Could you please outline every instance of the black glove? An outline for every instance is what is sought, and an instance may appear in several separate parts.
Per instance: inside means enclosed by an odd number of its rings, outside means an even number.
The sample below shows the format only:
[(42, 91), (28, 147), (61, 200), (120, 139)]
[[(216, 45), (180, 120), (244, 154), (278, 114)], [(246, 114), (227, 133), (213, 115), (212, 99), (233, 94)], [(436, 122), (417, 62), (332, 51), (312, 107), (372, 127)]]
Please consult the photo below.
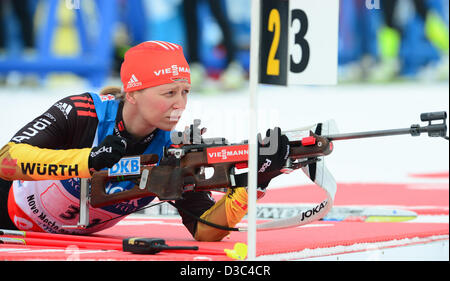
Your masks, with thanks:
[(99, 146), (93, 147), (90, 153), (88, 165), (89, 165), (89, 168), (92, 168), (98, 171), (106, 167), (111, 168), (116, 163), (124, 156), (126, 151), (127, 143), (125, 139), (121, 137), (112, 135), (108, 135), (102, 142)]
[(288, 158), (290, 149), (289, 140), (286, 136), (281, 134), (281, 130), (279, 127), (275, 127), (272, 131), (272, 129), (267, 130), (265, 139), (261, 141), (261, 134), (258, 135), (258, 187), (263, 189), (267, 187), (272, 178), (273, 178), (283, 173), (280, 171), (285, 164)]

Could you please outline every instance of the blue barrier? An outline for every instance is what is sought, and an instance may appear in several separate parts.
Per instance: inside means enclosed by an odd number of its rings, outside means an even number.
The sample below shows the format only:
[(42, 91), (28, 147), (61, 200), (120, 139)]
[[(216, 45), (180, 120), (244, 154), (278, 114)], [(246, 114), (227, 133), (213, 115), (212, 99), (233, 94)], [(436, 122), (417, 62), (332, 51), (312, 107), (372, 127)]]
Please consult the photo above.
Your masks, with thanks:
[(114, 25), (117, 19), (117, 6), (110, 0), (94, 0), (97, 11), (101, 11), (101, 13), (97, 13), (98, 31), (93, 35), (87, 31), (93, 28), (88, 26), (82, 14), (82, 7), (78, 9), (71, 9), (75, 15), (75, 28), (77, 32), (80, 44), (80, 53), (69, 57), (57, 56), (51, 52), (51, 47), (57, 24), (57, 10), (60, 0), (48, 0), (44, 8), (46, 17), (41, 29), (37, 31), (36, 48), (37, 52), (35, 56), (26, 58), (19, 56), (10, 56), (5, 59), (0, 61), (0, 73), (7, 73), (13, 71), (17, 71), (25, 73), (35, 73), (44, 78), (49, 72), (70, 72), (81, 76), (89, 80), (91, 84), (95, 87), (101, 86), (103, 82), (108, 76), (111, 70), (113, 54), (113, 31)]

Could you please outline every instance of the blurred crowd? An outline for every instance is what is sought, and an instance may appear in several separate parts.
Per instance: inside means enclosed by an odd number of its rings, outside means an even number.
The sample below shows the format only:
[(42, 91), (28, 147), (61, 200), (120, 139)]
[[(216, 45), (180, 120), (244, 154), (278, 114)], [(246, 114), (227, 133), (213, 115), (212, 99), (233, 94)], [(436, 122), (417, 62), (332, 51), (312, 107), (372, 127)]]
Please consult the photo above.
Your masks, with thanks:
[[(104, 71), (109, 78), (118, 76), (123, 55), (130, 46), (149, 40), (160, 40), (171, 41), (182, 45), (190, 62), (192, 85), (197, 91), (211, 92), (211, 89), (232, 90), (244, 87), (248, 78), (250, 34), (250, 0), (15, 0), (0, 0), (0, 84), (20, 84), (26, 82), (22, 73), (39, 72), (39, 58), (46, 58), (70, 56), (83, 60), (85, 53), (95, 57), (101, 51), (101, 58), (105, 69), (97, 71)], [(339, 82), (387, 82), (405, 79), (417, 79), (431, 81), (448, 81), (449, 71), (448, 61), (449, 33), (448, 0), (340, 0), (339, 51)], [(70, 67), (65, 63), (65, 68), (55, 66), (55, 71), (63, 69), (70, 72)], [(95, 40), (95, 34), (102, 34), (102, 39)]]
[[(417, 79), (425, 81), (448, 80), (449, 72), (448, 56), (449, 42), (448, 20), (449, 0), (370, 0), (366, 1), (356, 0), (341, 0), (339, 36), (339, 52), (340, 72), (339, 77), (340, 81), (354, 81), (387, 82), (397, 79)], [(368, 3), (373, 5), (368, 7)]]

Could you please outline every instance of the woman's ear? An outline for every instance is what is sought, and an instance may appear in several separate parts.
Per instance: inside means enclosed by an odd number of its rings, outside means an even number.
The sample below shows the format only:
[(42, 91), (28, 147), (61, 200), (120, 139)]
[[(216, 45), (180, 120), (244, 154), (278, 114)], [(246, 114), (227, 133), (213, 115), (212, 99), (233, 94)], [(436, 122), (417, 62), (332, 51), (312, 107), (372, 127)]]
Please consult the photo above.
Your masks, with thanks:
[(136, 104), (136, 99), (135, 97), (136, 91), (131, 91), (133, 92), (126, 92), (125, 98), (128, 102), (132, 104)]

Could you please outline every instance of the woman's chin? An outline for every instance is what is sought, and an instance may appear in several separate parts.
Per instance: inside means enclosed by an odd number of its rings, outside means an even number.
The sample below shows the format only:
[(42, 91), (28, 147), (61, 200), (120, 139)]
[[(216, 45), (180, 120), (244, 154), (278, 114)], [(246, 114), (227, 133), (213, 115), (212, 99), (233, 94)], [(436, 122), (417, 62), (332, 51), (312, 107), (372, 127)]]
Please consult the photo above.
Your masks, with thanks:
[(160, 129), (166, 131), (172, 131), (176, 126), (178, 122), (178, 120), (170, 120), (166, 122), (164, 122), (159, 126), (157, 127)]

